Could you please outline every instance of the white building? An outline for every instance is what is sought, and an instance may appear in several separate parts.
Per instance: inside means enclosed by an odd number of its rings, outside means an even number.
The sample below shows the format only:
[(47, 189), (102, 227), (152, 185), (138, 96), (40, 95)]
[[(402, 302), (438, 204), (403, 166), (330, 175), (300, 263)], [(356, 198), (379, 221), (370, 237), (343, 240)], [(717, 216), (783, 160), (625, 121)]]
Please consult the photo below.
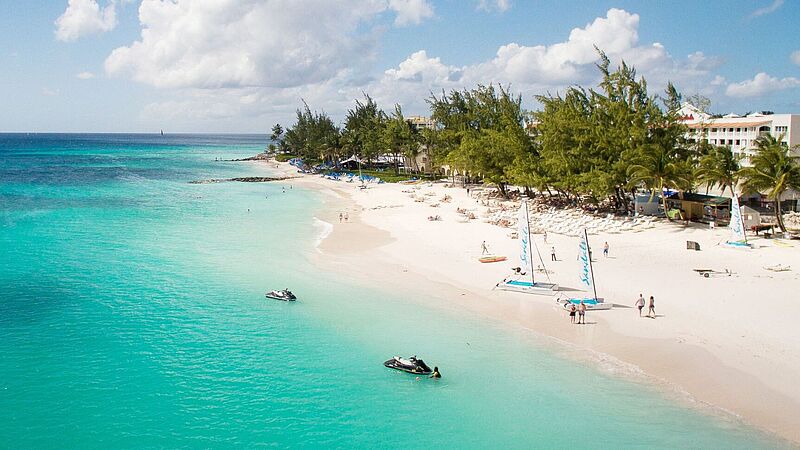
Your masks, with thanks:
[(743, 162), (747, 165), (747, 158), (756, 152), (754, 142), (758, 136), (767, 133), (775, 137), (784, 135), (782, 142), (791, 148), (800, 144), (800, 114), (773, 114), (753, 113), (743, 116), (729, 114), (716, 119), (687, 103), (681, 109), (682, 121), (691, 129), (689, 139), (696, 141), (704, 139), (711, 145), (720, 146), (729, 146), (734, 153), (745, 158)]

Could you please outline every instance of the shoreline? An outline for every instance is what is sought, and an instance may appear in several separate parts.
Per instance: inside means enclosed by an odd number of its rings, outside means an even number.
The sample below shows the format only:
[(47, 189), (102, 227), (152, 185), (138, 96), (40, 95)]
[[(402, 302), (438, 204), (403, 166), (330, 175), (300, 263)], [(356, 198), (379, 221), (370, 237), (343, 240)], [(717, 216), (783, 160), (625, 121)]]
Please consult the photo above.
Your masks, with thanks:
[[(356, 283), (368, 283), (378, 277), (384, 285), (413, 295), (414, 301), (438, 308), (463, 311), (507, 329), (533, 334), (551, 345), (556, 355), (597, 367), (607, 373), (651, 385), (684, 404), (749, 425), (796, 445), (800, 442), (800, 418), (785, 412), (800, 411), (800, 391), (793, 382), (800, 373), (795, 342), (776, 347), (774, 340), (757, 337), (731, 342), (741, 331), (725, 326), (724, 310), (699, 307), (685, 300), (679, 315), (667, 301), (657, 302), (658, 319), (637, 319), (633, 296), (609, 286), (630, 284), (631, 279), (649, 278), (632, 255), (633, 267), (623, 267), (621, 273), (601, 270), (604, 280), (598, 283), (603, 295), (616, 303), (614, 310), (588, 313), (586, 326), (571, 326), (563, 310), (556, 309), (549, 297), (493, 290), (489, 287), (508, 273), (507, 263), (482, 265), (474, 263), (483, 238), (500, 254), (513, 255), (516, 243), (506, 235), (510, 230), (479, 222), (457, 223), (446, 213), (467, 201), (464, 189), (433, 186), (437, 198), (445, 192), (455, 198), (452, 204), (435, 210), (412, 201), (400, 193), (404, 186), (384, 184), (359, 192), (353, 185), (307, 176), (291, 179), (292, 183), (323, 193), (325, 202), (317, 220), (330, 223), (332, 230), (318, 243), (315, 264), (347, 276)], [(718, 236), (711, 232), (699, 239), (704, 230), (663, 225), (654, 230), (635, 234), (638, 239), (651, 234), (644, 242), (679, 239), (702, 240), (706, 246)], [(625, 234), (606, 237), (615, 240), (611, 253), (634, 252), (640, 243), (625, 243)], [(678, 287), (689, 288), (688, 282), (715, 282), (715, 289), (727, 290), (714, 280), (703, 279), (687, 270), (678, 277)], [(577, 285), (560, 265), (571, 265), (563, 255), (554, 272), (555, 281), (567, 286)], [(697, 322), (708, 318), (709, 311), (723, 323), (710, 326), (701, 333), (690, 332)], [(571, 256), (568, 236), (551, 236), (551, 241), (562, 253)], [(423, 221), (425, 213), (443, 214), (444, 221)], [(350, 221), (338, 223), (338, 211), (348, 211)], [(425, 292), (436, 292), (437, 301), (423, 302)], [(598, 247), (606, 235), (589, 238)], [(800, 287), (796, 276), (783, 282)], [(294, 170), (289, 165), (281, 164), (280, 171)], [(742, 255), (733, 253), (729, 259), (742, 259)], [(671, 296), (659, 293), (658, 300)], [(759, 330), (754, 325), (747, 333)], [(700, 300), (708, 292), (699, 292)]]

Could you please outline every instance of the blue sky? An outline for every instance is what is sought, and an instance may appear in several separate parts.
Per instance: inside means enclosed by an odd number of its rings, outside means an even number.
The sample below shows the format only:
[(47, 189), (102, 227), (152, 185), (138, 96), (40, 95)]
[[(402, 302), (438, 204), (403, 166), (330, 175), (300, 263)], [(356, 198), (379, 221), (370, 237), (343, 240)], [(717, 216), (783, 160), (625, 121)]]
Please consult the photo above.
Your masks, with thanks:
[(765, 110), (800, 113), (800, 3), (795, 0), (723, 1), (718, 2), (455, 0), (212, 0), (189, 2), (182, 0), (68, 0), (19, 3), (0, 0), (6, 14), (0, 16), (0, 131), (139, 132), (165, 131), (264, 132), (275, 122), (291, 125), (294, 110), (304, 98), (313, 109), (324, 110), (339, 120), (362, 91), (372, 94), (387, 111), (399, 102), (407, 115), (427, 113), (424, 101), (429, 92), (473, 87), (476, 83), (503, 83), (522, 94), (528, 108), (536, 108), (534, 96), (576, 84), (592, 86), (596, 81), (592, 45), (600, 45), (616, 63), (623, 58), (637, 67), (655, 94), (670, 79), (686, 94), (701, 93), (711, 98), (714, 112)]

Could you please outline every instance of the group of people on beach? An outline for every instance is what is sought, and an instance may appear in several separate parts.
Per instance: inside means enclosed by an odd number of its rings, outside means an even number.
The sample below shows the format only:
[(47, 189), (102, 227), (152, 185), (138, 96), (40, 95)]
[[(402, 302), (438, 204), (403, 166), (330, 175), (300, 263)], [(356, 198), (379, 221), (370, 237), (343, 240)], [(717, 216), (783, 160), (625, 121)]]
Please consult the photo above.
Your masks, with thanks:
[(349, 216), (348, 212), (343, 212), (345, 213), (340, 212), (339, 215), (339, 221), (340, 223), (344, 221), (344, 222), (348, 222), (349, 220)]
[[(585, 324), (585, 314), (587, 310), (587, 307), (583, 300), (580, 300), (579, 304), (571, 303), (569, 310), (570, 322), (574, 324)], [(576, 312), (577, 314), (577, 321), (576, 323)]]
[[(654, 298), (652, 295), (649, 297), (648, 308), (648, 312), (646, 317), (652, 318), (656, 318), (655, 308), (654, 303)], [(641, 292), (639, 298), (636, 300), (635, 305), (637, 307), (640, 317), (642, 317), (642, 311), (647, 302), (645, 300)]]

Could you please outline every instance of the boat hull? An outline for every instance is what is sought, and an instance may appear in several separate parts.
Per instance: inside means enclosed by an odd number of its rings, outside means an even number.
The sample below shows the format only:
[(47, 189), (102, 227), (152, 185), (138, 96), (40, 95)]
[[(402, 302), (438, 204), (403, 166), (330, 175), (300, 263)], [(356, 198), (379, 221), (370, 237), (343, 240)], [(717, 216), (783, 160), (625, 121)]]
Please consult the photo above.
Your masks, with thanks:
[(483, 257), (478, 260), (482, 263), (489, 263), (502, 262), (507, 260), (507, 257), (503, 256), (493, 256), (489, 257)]
[(561, 299), (557, 301), (567, 310), (571, 304), (575, 304), (576, 306), (583, 300), (586, 307), (587, 311), (602, 310), (609, 310), (613, 308), (613, 303), (605, 303), (603, 298), (599, 298), (595, 299), (587, 298), (582, 299), (578, 298), (572, 298), (568, 299)]
[(553, 283), (542, 283), (538, 282), (534, 283), (514, 280), (508, 280), (502, 282), (497, 285), (497, 289), (515, 292), (540, 295), (551, 295), (559, 289), (558, 285)]

